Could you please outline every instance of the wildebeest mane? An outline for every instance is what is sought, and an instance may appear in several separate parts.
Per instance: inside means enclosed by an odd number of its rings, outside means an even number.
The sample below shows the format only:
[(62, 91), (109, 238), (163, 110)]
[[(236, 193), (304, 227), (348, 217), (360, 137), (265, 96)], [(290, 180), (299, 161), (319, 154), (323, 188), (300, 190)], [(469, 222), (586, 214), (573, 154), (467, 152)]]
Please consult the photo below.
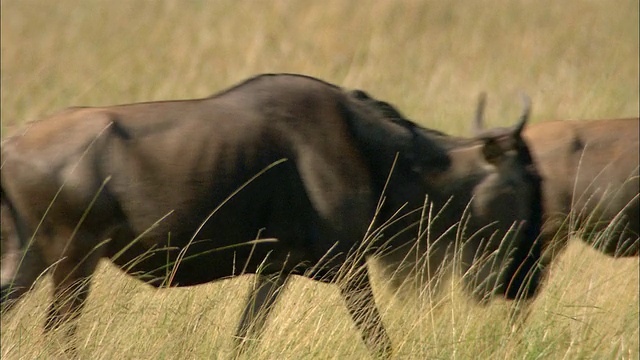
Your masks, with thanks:
[(359, 89), (355, 89), (350, 92), (351, 96), (370, 105), (371, 107), (376, 108), (383, 118), (406, 128), (413, 132), (419, 129), (424, 132), (440, 136), (447, 136), (445, 133), (435, 130), (422, 127), (407, 118), (398, 110), (392, 105), (387, 102), (376, 99), (372, 97), (364, 91)]

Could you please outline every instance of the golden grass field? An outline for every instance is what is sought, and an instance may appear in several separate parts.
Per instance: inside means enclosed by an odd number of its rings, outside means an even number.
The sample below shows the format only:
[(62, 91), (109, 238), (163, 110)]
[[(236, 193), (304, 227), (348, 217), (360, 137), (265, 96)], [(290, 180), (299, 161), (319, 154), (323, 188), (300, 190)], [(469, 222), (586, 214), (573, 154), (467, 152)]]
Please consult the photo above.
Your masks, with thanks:
[[(3, 137), (16, 131), (19, 125), (69, 106), (107, 105), (143, 101), (205, 97), (261, 72), (302, 72), (348, 88), (360, 88), (397, 106), (405, 115), (425, 126), (460, 135), (470, 135), (470, 122), (479, 91), (488, 91), (487, 117), (490, 125), (511, 125), (520, 110), (518, 91), (526, 91), (533, 100), (533, 121), (638, 116), (639, 8), (637, 0), (605, 1), (370, 1), (285, 1), (1, 0), (1, 114)], [(639, 296), (638, 259), (609, 259), (575, 240), (554, 265), (542, 292), (532, 305), (529, 320), (516, 332), (507, 325), (508, 303), (497, 301), (485, 308), (475, 304), (457, 289), (455, 277), (438, 298), (395, 296), (385, 288), (385, 280), (377, 277), (374, 290), (398, 359), (639, 359)], [(249, 285), (249, 276), (187, 289), (155, 290), (125, 276), (106, 263), (100, 269), (78, 330), (79, 354), (82, 359), (231, 359), (233, 335)], [(296, 278), (277, 306), (262, 341), (242, 359), (359, 359), (369, 356), (334, 287)], [(52, 359), (61, 356), (58, 338), (41, 335), (50, 284), (45, 280), (1, 321), (1, 359)]]

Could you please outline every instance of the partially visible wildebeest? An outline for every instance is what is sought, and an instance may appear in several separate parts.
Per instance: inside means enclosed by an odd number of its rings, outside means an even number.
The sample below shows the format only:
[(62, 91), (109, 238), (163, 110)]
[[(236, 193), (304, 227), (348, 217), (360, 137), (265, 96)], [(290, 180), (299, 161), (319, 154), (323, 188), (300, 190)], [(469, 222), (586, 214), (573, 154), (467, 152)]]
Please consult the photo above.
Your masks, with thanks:
[[(479, 252), (503, 254), (497, 267), (494, 260), (478, 265), (478, 276), (494, 276), (496, 286), (483, 290), (511, 298), (532, 296), (538, 287), (540, 246), (534, 240), (540, 232), (540, 182), (526, 145), (519, 136), (529, 116), (527, 108), (517, 126), (492, 132), (464, 141), (422, 128), (402, 117), (394, 108), (359, 91), (349, 91), (307, 76), (283, 74), (258, 76), (211, 97), (197, 100), (155, 102), (97, 108), (71, 108), (29, 126), (21, 135), (2, 141), (2, 305), (12, 303), (27, 290), (44, 270), (53, 276), (54, 298), (45, 328), (50, 329), (77, 317), (90, 289), (88, 280), (100, 259), (106, 257), (129, 274), (157, 287), (197, 285), (242, 274), (258, 274), (237, 332), (239, 343), (258, 334), (289, 275), (302, 275), (318, 281), (338, 283), (347, 307), (369, 348), (377, 354), (389, 354), (391, 347), (372, 295), (365, 259), (370, 253), (389, 251), (413, 240), (425, 194), (434, 202), (443, 203), (452, 195), (451, 212), (462, 212), (472, 198), (471, 212), (488, 223), (486, 238), (465, 259), (473, 264)], [(512, 233), (507, 243), (489, 240), (492, 233)], [(385, 236), (370, 230), (385, 224)]]
[(606, 254), (615, 257), (638, 256), (640, 227), (639, 202), (639, 118), (582, 121), (576, 120), (543, 122), (527, 127), (524, 135), (531, 148), (537, 164), (543, 178), (544, 208), (543, 243), (549, 253), (546, 261), (565, 246), (569, 238), (577, 233), (585, 241)]

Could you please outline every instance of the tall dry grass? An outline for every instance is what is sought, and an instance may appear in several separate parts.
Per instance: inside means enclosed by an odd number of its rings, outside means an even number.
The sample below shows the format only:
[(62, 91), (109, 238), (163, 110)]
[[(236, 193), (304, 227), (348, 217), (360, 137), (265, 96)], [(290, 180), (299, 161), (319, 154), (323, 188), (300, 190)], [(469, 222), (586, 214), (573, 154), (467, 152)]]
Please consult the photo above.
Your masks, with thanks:
[[(528, 91), (534, 102), (534, 121), (556, 118), (590, 118), (638, 116), (638, 1), (476, 1), (454, 2), (424, 1), (161, 1), (3, 0), (1, 4), (1, 79), (0, 110), (3, 134), (14, 132), (19, 124), (72, 105), (99, 105), (206, 96), (260, 72), (294, 72), (312, 75), (351, 88), (358, 87), (394, 104), (408, 116), (426, 126), (457, 134), (467, 134), (477, 92), (489, 92), (488, 122), (492, 125), (510, 124), (518, 113), (517, 91)], [(533, 305), (525, 327), (512, 333), (507, 321), (507, 305), (499, 301), (486, 308), (474, 304), (458, 290), (456, 277), (438, 298), (406, 298), (386, 292), (385, 279), (376, 276), (376, 293), (398, 359), (447, 358), (599, 359), (638, 358), (638, 259), (612, 260), (575, 241), (552, 268), (545, 289)], [(233, 334), (250, 278), (241, 278), (188, 289), (154, 290), (126, 277), (106, 263), (100, 269), (80, 324), (78, 336), (80, 357), (95, 359), (173, 359), (230, 358)], [(282, 297), (261, 343), (243, 357), (249, 359), (352, 359), (368, 356), (335, 288), (297, 278)], [(50, 286), (45, 280), (1, 324), (2, 359), (57, 358), (60, 354), (62, 337), (43, 338), (41, 331)]]

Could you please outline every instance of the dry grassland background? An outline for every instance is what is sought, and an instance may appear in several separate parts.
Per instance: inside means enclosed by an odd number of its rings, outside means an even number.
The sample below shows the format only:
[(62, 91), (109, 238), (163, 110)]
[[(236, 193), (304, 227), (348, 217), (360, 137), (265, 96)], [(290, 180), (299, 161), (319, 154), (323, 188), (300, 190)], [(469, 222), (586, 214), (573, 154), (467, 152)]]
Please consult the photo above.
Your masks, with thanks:
[[(518, 91), (526, 91), (533, 100), (533, 121), (639, 116), (638, 55), (638, 4), (637, 0), (605, 1), (473, 1), (279, 1), (1, 0), (1, 114), (3, 138), (24, 123), (69, 106), (107, 105), (143, 101), (205, 97), (263, 71), (305, 73), (348, 88), (360, 88), (397, 106), (405, 115), (425, 126), (467, 136), (478, 92), (489, 92), (487, 115), (490, 125), (511, 125), (520, 110)], [(638, 259), (612, 260), (575, 241), (554, 266), (541, 296), (533, 303), (530, 319), (520, 331), (512, 332), (506, 322), (507, 306), (499, 300), (487, 308), (473, 304), (453, 286), (436, 299), (394, 297), (378, 277), (375, 290), (398, 359), (638, 359)], [(233, 334), (250, 281), (248, 277), (187, 289), (155, 290), (124, 276), (106, 262), (100, 269), (79, 327), (79, 353), (85, 359), (175, 359), (230, 358)], [(253, 359), (359, 359), (368, 355), (334, 287), (297, 278), (282, 298), (260, 344), (242, 358)], [(59, 357), (60, 345), (41, 334), (49, 287), (46, 280), (2, 321), (1, 359), (43, 359)]]

